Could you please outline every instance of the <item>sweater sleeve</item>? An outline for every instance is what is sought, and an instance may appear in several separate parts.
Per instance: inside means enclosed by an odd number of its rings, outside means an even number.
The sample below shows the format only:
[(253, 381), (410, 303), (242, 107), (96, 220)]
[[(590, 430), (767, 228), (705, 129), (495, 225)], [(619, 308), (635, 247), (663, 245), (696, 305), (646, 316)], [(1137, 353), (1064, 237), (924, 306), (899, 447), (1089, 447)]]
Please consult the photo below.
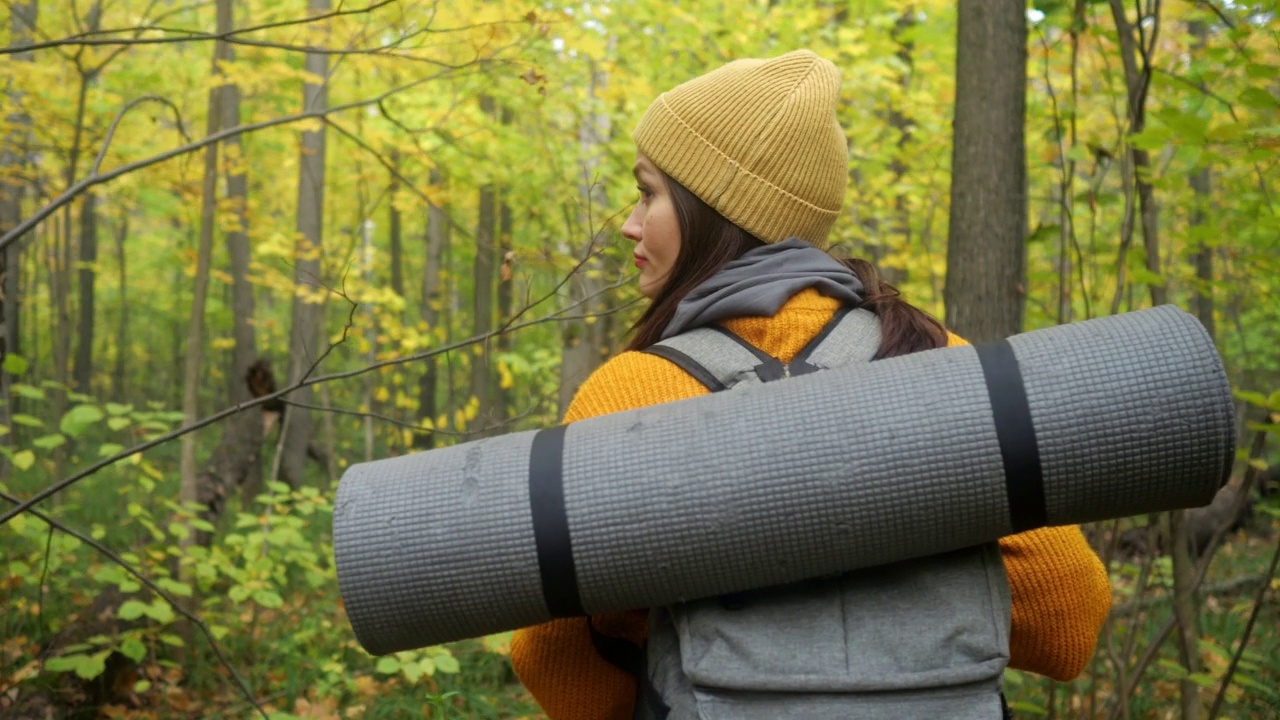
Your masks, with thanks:
[(1110, 611), (1111, 591), (1105, 568), (1076, 525), (1038, 529), (1007, 537), (999, 541), (1011, 592), (1012, 608), (1010, 650), (1010, 667), (1047, 676), (1060, 681), (1068, 681), (1079, 675), (1093, 654), (1102, 625)]
[[(592, 646), (586, 617), (556, 620), (514, 632), (511, 644), (511, 662), (519, 678), (551, 720), (627, 720), (632, 716), (636, 689), (635, 679), (603, 659)], [(709, 393), (706, 388), (667, 360), (646, 353), (623, 352), (603, 365), (584, 382), (566, 412), (565, 423)], [(640, 609), (623, 612), (598, 614), (589, 619), (599, 633), (641, 644), (647, 636), (648, 609)]]
[[(1039, 529), (1004, 538), (999, 542), (1009, 582), (1012, 602), (1010, 652), (1010, 667), (1047, 676), (1065, 682), (1079, 675), (1092, 655), (1102, 626), (1110, 610), (1111, 592), (1106, 569), (1076, 526)], [(948, 333), (948, 347), (968, 344), (961, 337)]]

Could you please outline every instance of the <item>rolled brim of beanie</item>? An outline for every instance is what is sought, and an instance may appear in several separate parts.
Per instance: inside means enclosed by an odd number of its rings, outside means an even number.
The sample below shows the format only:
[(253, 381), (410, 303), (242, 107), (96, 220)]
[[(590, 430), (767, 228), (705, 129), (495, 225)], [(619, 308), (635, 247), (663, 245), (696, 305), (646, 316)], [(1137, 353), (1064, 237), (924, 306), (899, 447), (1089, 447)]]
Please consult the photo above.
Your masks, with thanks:
[(1229, 386), (1211, 340), (1193, 316), (1167, 306), (1027, 333), (993, 345), (940, 349), (627, 412), (540, 431), (519, 433), (351, 467), (340, 482), (334, 516), (334, 542), (339, 583), (352, 626), (364, 648), (377, 655), (526, 626), (561, 616), (655, 606), (795, 581), (954, 550), (1038, 526), (1070, 524), (1208, 504), (1229, 473), (1235, 439)]

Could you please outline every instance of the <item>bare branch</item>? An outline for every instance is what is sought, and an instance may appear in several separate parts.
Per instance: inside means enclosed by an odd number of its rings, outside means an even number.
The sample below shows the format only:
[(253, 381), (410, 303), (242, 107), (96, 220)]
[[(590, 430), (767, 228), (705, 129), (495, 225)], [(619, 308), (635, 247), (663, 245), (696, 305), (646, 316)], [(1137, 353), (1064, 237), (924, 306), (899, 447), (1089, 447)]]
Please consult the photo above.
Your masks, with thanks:
[(4, 234), (0, 238), (0, 251), (30, 230), (37, 224), (90, 188), (121, 176), (195, 151), (228, 138), (267, 128), (290, 124), (309, 119), (323, 119), (329, 115), (376, 104), (385, 98), (437, 79), (455, 71), (476, 65), (475, 62), (448, 68), (385, 92), (373, 98), (353, 102), (320, 110), (310, 111), (221, 130), (202, 139), (147, 158), (124, 165), (104, 173), (93, 174), (72, 185), (51, 202)]
[[(208, 33), (203, 31), (142, 25), (133, 27), (81, 32), (61, 39), (8, 47), (0, 49), (0, 54), (31, 51), (61, 46), (136, 45), (196, 41), (231, 41), (238, 35), (260, 31), (307, 24), (347, 15), (370, 13), (398, 0), (379, 0), (372, 4), (361, 8), (346, 10), (341, 9), (316, 15), (236, 29), (222, 33)], [(130, 33), (139, 34), (144, 31), (155, 31), (184, 34), (183, 38), (102, 38), (96, 36)]]
[[(209, 643), (216, 656), (232, 677), (248, 702), (252, 703), (264, 718), (268, 718), (266, 711), (257, 701), (241, 676), (230, 662), (209, 629), (199, 617), (189, 611), (176, 599), (110, 549), (91, 537), (64, 525), (38, 509), (29, 508), (29, 512), (54, 529), (76, 538), (81, 542), (93, 548), (99, 553), (123, 569), (161, 598), (167, 602), (174, 611), (198, 627)], [(19, 506), (25, 504), (17, 498), (0, 489), (0, 498)]]
[[(583, 319), (588, 315), (570, 316), (565, 313), (585, 303), (585, 299), (544, 316), (516, 324), (509, 324), (486, 333), (420, 353), (381, 361), (351, 370), (306, 379), (277, 391), (227, 408), (190, 425), (184, 426), (100, 460), (89, 467), (42, 489), (9, 510), (0, 515), (0, 525), (81, 480), (121, 460), (164, 444), (235, 414), (285, 396), (303, 387), (360, 376), (378, 369), (427, 359), (491, 339), (505, 332), (510, 332), (549, 322), (561, 322)], [(627, 308), (630, 304), (615, 309), (610, 312), (617, 312)], [(553, 292), (538, 301), (543, 303)], [(591, 313), (596, 317), (606, 313)]]
[(126, 104), (117, 114), (109, 128), (98, 155), (90, 171), (90, 177), (99, 173), (101, 164), (107, 153), (119, 124), (131, 109), (145, 102), (156, 102), (167, 106), (173, 111), (177, 125), (178, 132), (186, 141), (191, 142), (183, 124), (180, 110), (173, 102), (161, 96), (147, 95), (135, 99)]

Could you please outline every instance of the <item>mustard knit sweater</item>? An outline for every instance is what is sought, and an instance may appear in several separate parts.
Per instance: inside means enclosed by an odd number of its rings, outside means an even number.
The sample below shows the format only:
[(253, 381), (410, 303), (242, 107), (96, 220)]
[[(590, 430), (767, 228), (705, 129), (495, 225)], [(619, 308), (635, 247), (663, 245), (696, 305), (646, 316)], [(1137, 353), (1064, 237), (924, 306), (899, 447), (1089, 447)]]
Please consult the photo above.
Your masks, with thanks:
[[(1076, 526), (1039, 529), (1002, 539), (1000, 545), (1012, 595), (1011, 666), (1066, 681), (1079, 674), (1093, 653), (1100, 627), (1109, 611), (1111, 596), (1106, 571)], [(598, 656), (590, 642), (586, 618), (569, 618), (516, 631), (511, 643), (511, 661), (521, 680), (552, 720), (625, 720), (631, 716), (636, 689), (635, 680)], [(665, 359), (645, 353), (623, 352), (607, 362), (588, 378), (567, 410), (566, 422), (707, 394), (707, 388)], [(837, 309), (838, 302), (811, 289), (793, 296), (773, 318), (748, 317), (729, 320), (724, 325), (752, 344), (788, 363), (824, 325)], [(646, 637), (648, 609), (596, 615), (594, 621), (597, 631), (639, 643)], [(952, 335), (950, 345), (964, 344)]]

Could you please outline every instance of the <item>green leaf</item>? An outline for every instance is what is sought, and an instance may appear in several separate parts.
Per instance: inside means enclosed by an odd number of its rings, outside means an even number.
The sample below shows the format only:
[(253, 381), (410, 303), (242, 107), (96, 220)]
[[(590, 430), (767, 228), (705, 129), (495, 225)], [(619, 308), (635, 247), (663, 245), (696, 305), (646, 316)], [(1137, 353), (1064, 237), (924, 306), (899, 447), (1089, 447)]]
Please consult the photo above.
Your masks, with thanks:
[(60, 427), (63, 433), (75, 437), (81, 434), (92, 425), (102, 420), (105, 416), (102, 410), (94, 405), (82, 404), (74, 407), (65, 414), (61, 420)]
[(134, 691), (136, 694), (140, 694), (144, 693), (151, 688), (152, 684), (149, 680), (142, 679), (137, 681), (134, 686)]
[(116, 443), (103, 443), (99, 448), (98, 453), (100, 457), (109, 457), (121, 452), (124, 448), (124, 446)]
[(125, 417), (112, 417), (107, 420), (108, 427), (113, 431), (118, 431), (132, 424), (132, 419)]
[(393, 656), (386, 656), (379, 659), (375, 667), (377, 672), (383, 674), (395, 674), (399, 672), (401, 665), (398, 659)]
[(1250, 87), (1242, 91), (1238, 97), (1239, 101), (1248, 107), (1261, 110), (1270, 110), (1280, 107), (1280, 103), (1276, 99), (1271, 93), (1264, 89), (1259, 87)]
[(460, 672), (460, 666), (458, 660), (451, 655), (441, 655), (434, 658), (435, 667), (442, 673), (453, 674)]
[(132, 599), (124, 602), (117, 611), (117, 617), (123, 620), (134, 620), (139, 618), (147, 612), (147, 605), (136, 599)]
[(172, 607), (162, 598), (156, 598), (148, 607), (146, 614), (153, 619), (160, 623), (165, 624), (172, 622), (175, 616)]
[(175, 647), (185, 647), (185, 643), (182, 638), (171, 633), (164, 633), (159, 636), (159, 640), (165, 644)]
[(29, 399), (40, 400), (46, 399), (46, 395), (42, 389), (23, 383), (14, 383), (11, 387), (18, 395)]
[(58, 433), (54, 433), (39, 437), (31, 441), (31, 444), (41, 449), (50, 450), (61, 446), (66, 443), (66, 438), (62, 435)]
[(25, 414), (20, 413), (12, 415), (12, 421), (16, 424), (31, 427), (40, 428), (44, 427), (44, 422), (38, 418)]
[(35, 461), (35, 454), (30, 450), (21, 450), (14, 454), (12, 461), (14, 466), (20, 471), (24, 471), (32, 467)]
[(155, 582), (159, 587), (174, 595), (184, 597), (192, 597), (192, 588), (187, 584), (168, 578), (160, 578)]
[(280, 595), (273, 591), (268, 589), (263, 589), (252, 592), (253, 601), (265, 608), (280, 608), (283, 604), (283, 600)]
[(86, 680), (91, 680), (102, 674), (105, 670), (105, 659), (112, 651), (109, 649), (87, 656), (77, 656), (81, 659), (75, 670), (76, 675)]
[(124, 415), (132, 411), (133, 407), (132, 405), (109, 402), (105, 404), (105, 408), (108, 414), (112, 416), (117, 416)]
[(237, 585), (230, 588), (228, 592), (228, 597), (234, 602), (242, 602), (248, 598), (250, 594), (250, 590), (246, 587), (242, 585)]
[(147, 649), (145, 644), (136, 638), (127, 638), (120, 644), (119, 652), (135, 662), (141, 662), (147, 653)]
[(29, 366), (29, 362), (22, 356), (10, 353), (5, 356), (3, 362), (3, 370), (8, 373), (15, 376), (24, 374)]

